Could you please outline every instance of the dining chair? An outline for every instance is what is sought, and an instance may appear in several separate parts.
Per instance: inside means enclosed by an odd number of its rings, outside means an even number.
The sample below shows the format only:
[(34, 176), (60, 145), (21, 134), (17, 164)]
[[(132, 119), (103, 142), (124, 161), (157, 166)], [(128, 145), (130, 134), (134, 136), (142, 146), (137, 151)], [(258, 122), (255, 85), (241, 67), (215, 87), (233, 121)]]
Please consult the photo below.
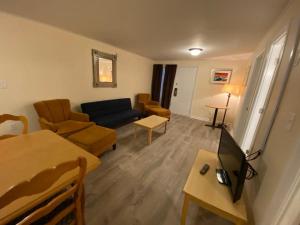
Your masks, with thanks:
[[(40, 224), (51, 225), (58, 224), (63, 219), (71, 213), (74, 213), (74, 221), (70, 224), (84, 225), (84, 213), (83, 209), (84, 197), (84, 189), (83, 180), (86, 173), (86, 167), (87, 163), (85, 157), (79, 157), (78, 159), (62, 163), (54, 167), (42, 171), (28, 180), (22, 182), (12, 187), (4, 194), (0, 198), (0, 209), (17, 200), (20, 198), (37, 194), (44, 192), (56, 182), (60, 177), (69, 172), (79, 168), (78, 175), (69, 183), (62, 187), (62, 189), (53, 196), (49, 196), (49, 200), (32, 210), (17, 218), (19, 220), (12, 223), (19, 225)], [(60, 210), (57, 212), (58, 207)], [(67, 202), (69, 204), (63, 204)]]
[[(0, 124), (6, 121), (19, 121), (23, 123), (23, 127), (22, 134), (27, 134), (28, 132), (28, 121), (26, 117), (24, 116), (18, 116), (7, 114), (3, 114), (1, 115), (0, 116)], [(3, 139), (5, 139), (11, 137), (18, 136), (16, 135), (10, 134), (6, 134), (4, 135), (0, 135), (0, 140)]]

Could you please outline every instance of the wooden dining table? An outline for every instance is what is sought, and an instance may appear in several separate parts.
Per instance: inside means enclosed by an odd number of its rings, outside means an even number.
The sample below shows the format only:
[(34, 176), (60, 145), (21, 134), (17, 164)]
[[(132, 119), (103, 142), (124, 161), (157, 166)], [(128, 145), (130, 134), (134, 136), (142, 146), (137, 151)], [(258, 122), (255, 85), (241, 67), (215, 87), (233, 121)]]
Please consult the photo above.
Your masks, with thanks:
[[(86, 158), (87, 162), (87, 173), (88, 173), (97, 168), (101, 163), (99, 159), (81, 148), (50, 131), (46, 130), (39, 131), (6, 139), (0, 141), (0, 197), (10, 188), (23, 181), (28, 180), (45, 169), (53, 167), (63, 162), (74, 160), (81, 156)], [(13, 202), (0, 210), (0, 224), (4, 224), (21, 215), (27, 211), (45, 200), (58, 191), (74, 179), (78, 174), (78, 170), (74, 170), (65, 174), (43, 193), (24, 197)]]

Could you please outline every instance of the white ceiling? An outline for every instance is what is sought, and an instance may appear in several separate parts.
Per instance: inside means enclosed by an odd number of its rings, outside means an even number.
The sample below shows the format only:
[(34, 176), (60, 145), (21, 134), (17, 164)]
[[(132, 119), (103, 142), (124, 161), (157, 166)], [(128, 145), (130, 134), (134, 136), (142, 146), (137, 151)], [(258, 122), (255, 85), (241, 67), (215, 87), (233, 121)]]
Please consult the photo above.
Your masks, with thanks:
[(49, 24), (95, 39), (99, 40), (156, 60), (170, 60), (191, 59), (186, 49), (193, 47), (200, 47), (204, 49), (203, 58), (245, 53), (253, 51), (262, 36), (286, 5), (289, 0), (47, 0), (0, 0), (0, 10)]

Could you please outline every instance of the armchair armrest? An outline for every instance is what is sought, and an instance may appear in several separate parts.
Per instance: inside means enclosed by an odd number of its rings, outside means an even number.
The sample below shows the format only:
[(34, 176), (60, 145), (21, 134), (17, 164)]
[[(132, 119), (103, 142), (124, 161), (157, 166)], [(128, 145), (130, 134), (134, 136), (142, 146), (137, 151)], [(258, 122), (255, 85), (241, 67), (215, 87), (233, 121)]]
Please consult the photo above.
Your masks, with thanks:
[(70, 119), (72, 120), (85, 122), (89, 122), (89, 115), (84, 113), (75, 112), (71, 112), (70, 115)]
[(43, 118), (39, 118), (39, 122), (42, 129), (46, 129), (50, 130), (54, 132), (57, 132), (58, 128), (54, 125), (56, 124), (50, 122)]
[(147, 102), (146, 105), (158, 105), (159, 107), (160, 103), (159, 102), (150, 100), (150, 101)]

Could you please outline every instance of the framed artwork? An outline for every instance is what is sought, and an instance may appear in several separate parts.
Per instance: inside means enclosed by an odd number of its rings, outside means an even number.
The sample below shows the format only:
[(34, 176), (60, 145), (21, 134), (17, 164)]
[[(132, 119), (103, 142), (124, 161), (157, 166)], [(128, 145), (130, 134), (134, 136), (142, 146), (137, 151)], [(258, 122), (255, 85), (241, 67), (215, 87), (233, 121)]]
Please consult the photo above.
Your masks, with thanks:
[(98, 50), (93, 49), (92, 51), (93, 69), (93, 86), (96, 87), (117, 87), (117, 83), (116, 66), (117, 56), (115, 55), (110, 54), (98, 51)]
[(218, 84), (226, 84), (230, 82), (231, 75), (232, 73), (232, 69), (213, 69), (211, 72), (211, 83)]

